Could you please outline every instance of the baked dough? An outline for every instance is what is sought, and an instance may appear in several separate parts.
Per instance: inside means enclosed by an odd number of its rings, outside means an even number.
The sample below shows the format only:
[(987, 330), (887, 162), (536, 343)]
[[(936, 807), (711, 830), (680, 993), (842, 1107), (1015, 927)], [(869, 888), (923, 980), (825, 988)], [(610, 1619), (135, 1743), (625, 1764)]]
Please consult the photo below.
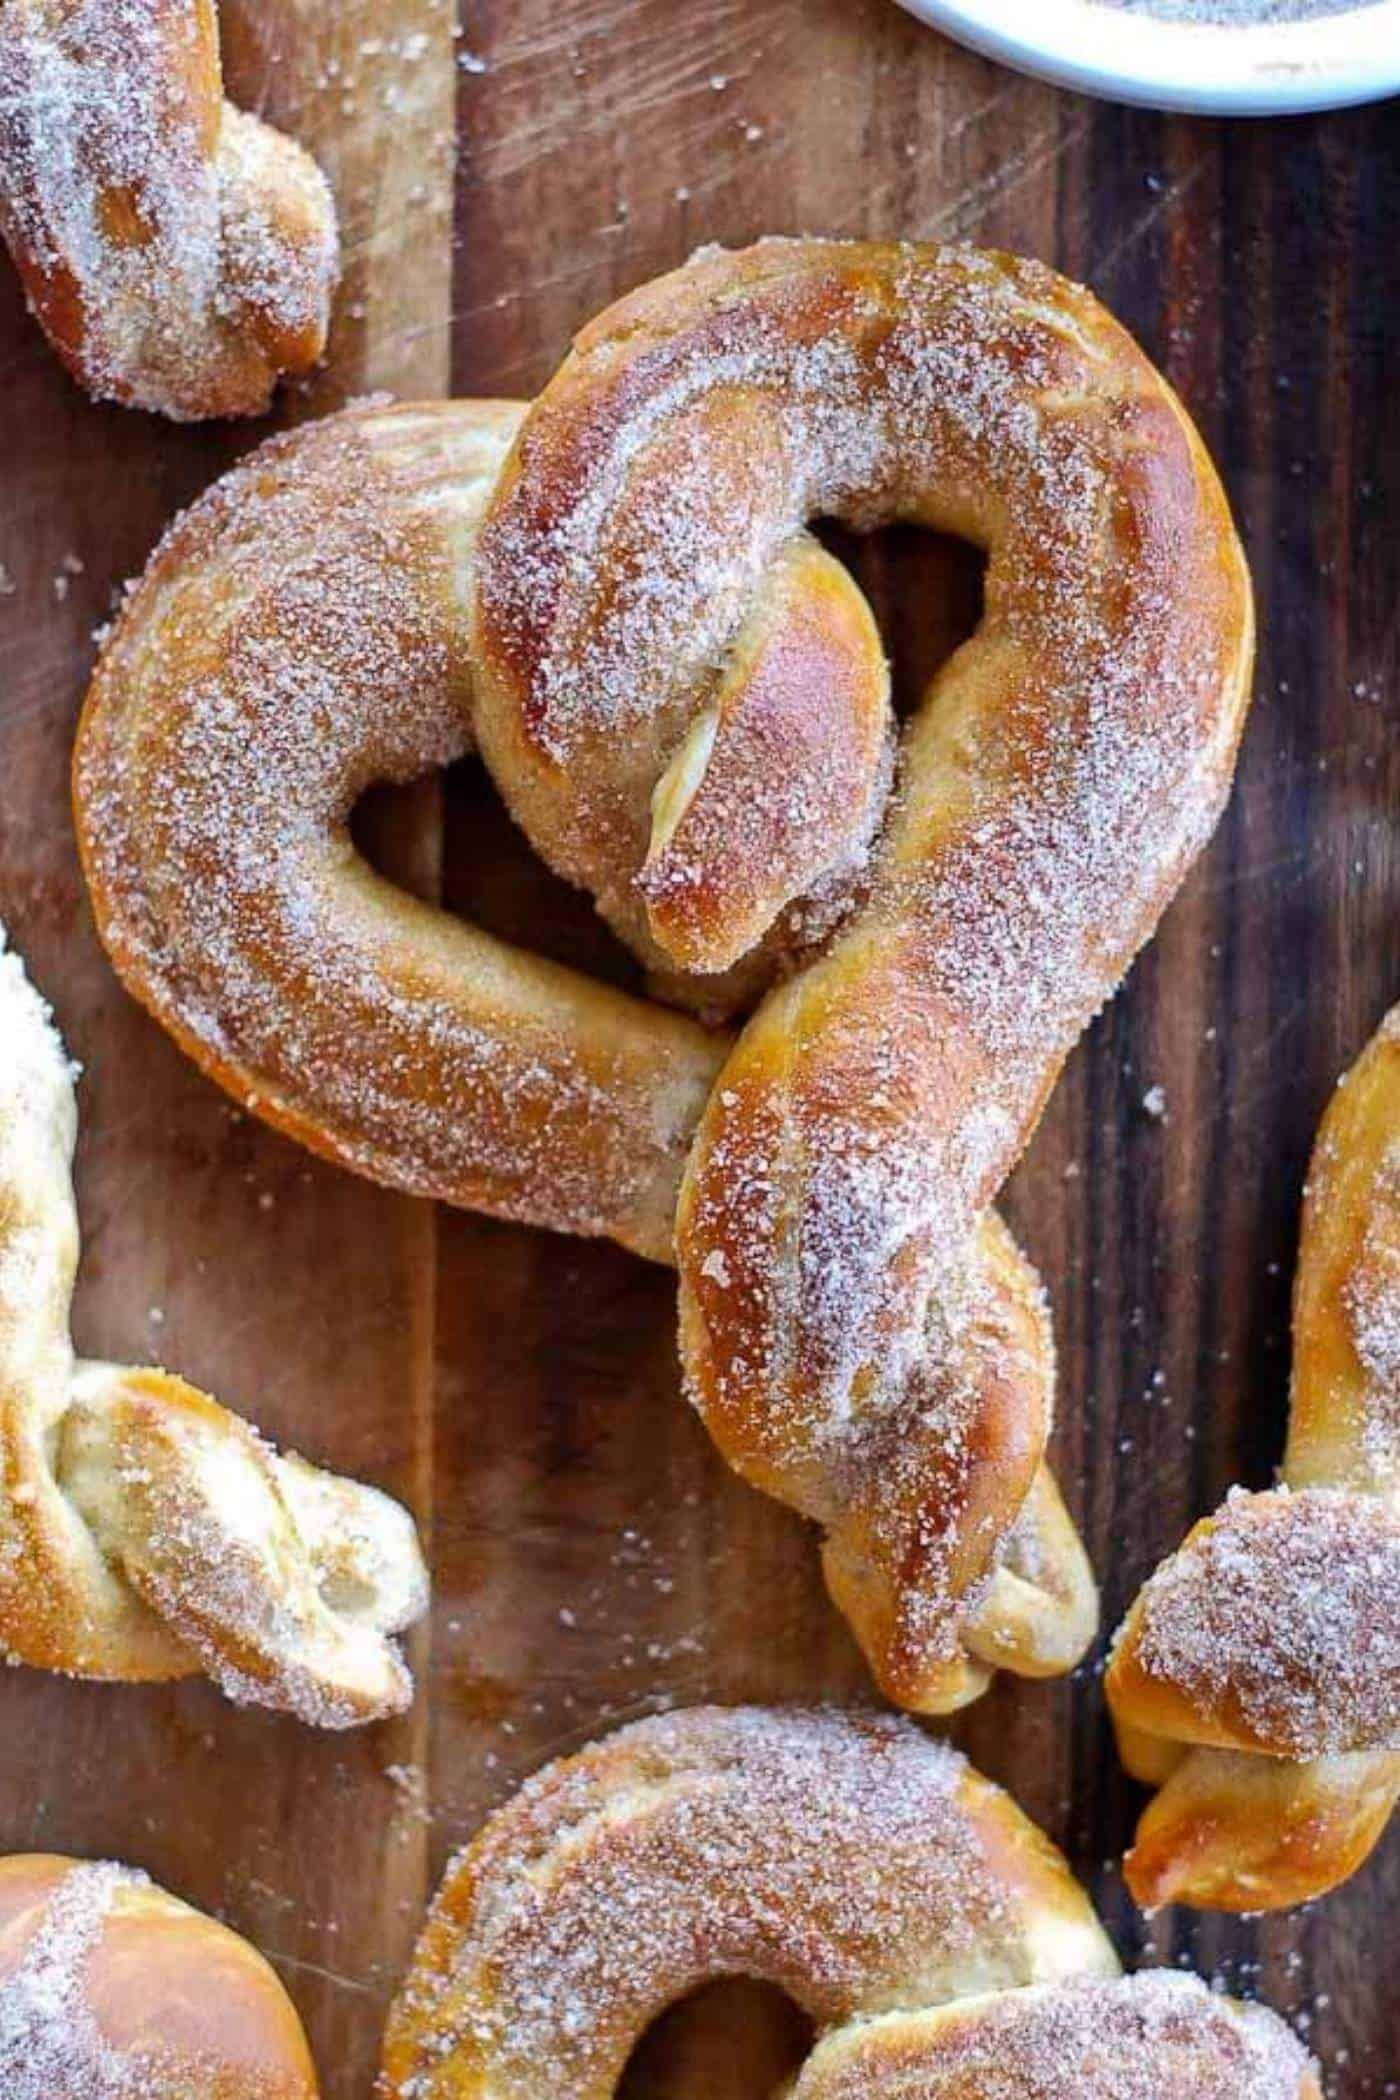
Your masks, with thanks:
[[(1220, 2100), (1319, 2100), (1305, 2053), (1272, 2015), (1234, 2008), (1183, 1977), (1119, 1979), (1112, 1948), (1064, 1860), (1009, 1799), (948, 1747), (895, 1717), (821, 1711), (703, 1708), (638, 1723), (542, 1771), (497, 1813), (449, 1868), (387, 2028), (379, 2100), (609, 2100), (640, 2034), (663, 2009), (712, 1978), (743, 1973), (783, 1988), (810, 2017), (822, 2038), (796, 2080), (794, 2100), (855, 2100), (856, 2094), (966, 2100), (994, 2089), (998, 2100)], [(965, 2082), (969, 2050), (995, 2053), (1005, 2081), (991, 2088)]]
[(277, 1977), (260, 1954), (233, 1931), (171, 1897), (139, 1873), (121, 1866), (33, 1855), (0, 1859), (0, 2087), (7, 2100), (196, 2100), (317, 2100), (317, 2082), (300, 2022)]
[[(494, 403), (356, 412), (263, 449), (171, 529), (105, 647), (80, 728), (74, 787), (83, 859), (101, 934), (123, 979), (213, 1077), (303, 1142), (394, 1185), (556, 1229), (605, 1234), (680, 1268), (682, 1348), (691, 1396), (735, 1469), (822, 1525), (828, 1582), (892, 1700), (943, 1712), (979, 1695), (998, 1666), (1040, 1676), (1071, 1668), (1091, 1639), (1097, 1607), (1085, 1558), (1046, 1465), (1054, 1354), (1039, 1281), (989, 1205), (1021, 1152), (1067, 1052), (1154, 925), (1225, 797), (1247, 694), (1253, 640), (1249, 580), (1216, 477), (1170, 389), (1091, 296), (1036, 265), (976, 250), (779, 241), (701, 258), (595, 321), (531, 413)], [(668, 995), (711, 1017), (770, 988), (737, 1040), (506, 947), (389, 887), (353, 853), (345, 821), (368, 783), (420, 774), (477, 744), (536, 849), (593, 895)], [(864, 528), (898, 516), (972, 537), (990, 550), (985, 619), (899, 738), (893, 796), (886, 668), (855, 584), (806, 534), (815, 512)]]
[(204, 1670), (234, 1699), (284, 1709), (320, 1726), (343, 1727), (401, 1711), (412, 1699), (412, 1682), (393, 1639), (427, 1607), (427, 1578), (411, 1519), (387, 1495), (272, 1451), (248, 1424), (167, 1372), (77, 1360), (69, 1321), (79, 1241), (70, 1166), (76, 1133), (75, 1074), (44, 1006), (0, 932), (0, 1457), (0, 1651), (8, 1660), (87, 1677), (133, 1681), (177, 1678)]
[(0, 229), (20, 271), (32, 309), (68, 370), (93, 395), (185, 419), (256, 414), (265, 409), (280, 375), (307, 372), (323, 355), (338, 264), (335, 208), (326, 180), (310, 156), (286, 136), (224, 99), (215, 0), (6, 0), (0, 11)]
[(1144, 1814), (1124, 1869), (1135, 1896), (1149, 1908), (1172, 1900), (1251, 1913), (1309, 1901), (1350, 1876), (1380, 1840), (1400, 1791), (1400, 1212), (1400, 1008), (1394, 1009), (1340, 1086), (1321, 1125), (1310, 1166), (1294, 1299), (1294, 1358), (1290, 1431), (1280, 1487), (1260, 1494), (1236, 1490), (1217, 1514), (1199, 1524), (1139, 1594), (1118, 1636), (1105, 1682), (1125, 1761), (1135, 1776), (1160, 1789)]

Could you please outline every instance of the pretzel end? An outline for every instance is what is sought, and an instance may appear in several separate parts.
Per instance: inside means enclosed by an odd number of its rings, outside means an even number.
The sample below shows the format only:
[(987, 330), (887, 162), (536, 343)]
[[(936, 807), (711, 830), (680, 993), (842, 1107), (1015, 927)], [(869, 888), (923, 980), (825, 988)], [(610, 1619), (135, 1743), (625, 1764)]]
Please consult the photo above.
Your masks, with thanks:
[(653, 939), (670, 959), (685, 970), (710, 973), (728, 969), (755, 947), (783, 911), (801, 897), (805, 916), (821, 921), (825, 904), (848, 893), (875, 826), (889, 781), (889, 674), (874, 616), (854, 579), (813, 539), (801, 533), (778, 558), (726, 661), (725, 673), (709, 706), (696, 717), (653, 792), (651, 842), (637, 881)]
[(1371, 1853), (1385, 1828), (1400, 1788), (1400, 1758), (1393, 1754), (1321, 1758), (1301, 1764), (1238, 1753), (1198, 1749), (1187, 1754), (1146, 1809), (1124, 1864), (1125, 1880), (1135, 1901), (1148, 1912), (1172, 1903), (1242, 1914), (1291, 1908), (1323, 1896), (1351, 1876)]

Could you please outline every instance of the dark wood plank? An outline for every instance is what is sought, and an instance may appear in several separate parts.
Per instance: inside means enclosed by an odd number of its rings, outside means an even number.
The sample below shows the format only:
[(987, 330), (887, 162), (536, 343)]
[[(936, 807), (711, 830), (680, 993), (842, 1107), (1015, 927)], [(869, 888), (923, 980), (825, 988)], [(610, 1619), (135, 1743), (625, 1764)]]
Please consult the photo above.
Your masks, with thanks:
[[(334, 9), (310, 0), (227, 11), (240, 87), (310, 137), (334, 171), (354, 268), (330, 368), (293, 416), (366, 388), (525, 394), (548, 377), (574, 329), (609, 298), (705, 242), (802, 229), (973, 238), (1029, 250), (1094, 283), (1173, 377), (1222, 462), (1254, 560), (1264, 630), (1257, 701), (1226, 823), (1124, 992), (1075, 1055), (1009, 1199), (1053, 1293), (1062, 1357), (1059, 1462), (1101, 1570), (1110, 1625), (1144, 1574), (1234, 1479), (1263, 1482), (1283, 1445), (1289, 1287), (1304, 1161), (1328, 1090), (1400, 983), (1396, 589), (1400, 518), (1400, 399), (1386, 374), (1400, 322), (1400, 114), (1395, 107), (1262, 126), (1210, 124), (1100, 106), (1015, 78), (915, 25), (886, 0), (473, 0), (453, 64), (450, 20), (434, 0)], [(13, 1676), (0, 1755), (0, 1842), (121, 1853), (231, 1918), (275, 1953), (309, 2021), (331, 2100), (364, 2100), (385, 1999), (444, 1856), (529, 1769), (621, 1717), (696, 1698), (860, 1697), (865, 1673), (823, 1594), (805, 1529), (728, 1476), (678, 1395), (671, 1281), (619, 1253), (403, 1204), (330, 1172), (229, 1111), (122, 999), (92, 942), (66, 821), (66, 751), (96, 623), (163, 523), (251, 434), (185, 433), (88, 406), (61, 379), (0, 271), (7, 474), (1, 555), (18, 588), (0, 603), (0, 903), (89, 1068), (81, 1185), (90, 1251), (79, 1309), (82, 1337), (105, 1351), (164, 1355), (306, 1449), (410, 1491), (430, 1524), (437, 1593), (421, 1703), (404, 1725), (333, 1744), (223, 1706), (202, 1687), (123, 1693)], [(1397, 1836), (1348, 1889), (1302, 1916), (1255, 1923), (1131, 1913), (1115, 1869), (1139, 1802), (1116, 1766), (1093, 1666), (1064, 1686), (999, 1685), (955, 1734), (1071, 1851), (1129, 1956), (1189, 1961), (1310, 2021), (1337, 2100), (1381, 2100), (1400, 2058), (1400, 2009), (1374, 1948), (1400, 1897)], [(489, 922), (603, 972), (623, 968), (588, 912), (529, 863), (472, 766), (450, 778), (444, 834), (431, 789), (375, 810), (375, 857)], [(631, 2100), (767, 2091), (802, 2037), (767, 1999), (716, 1997), (663, 2023), (632, 2071)], [(902, 534), (857, 552), (908, 694), (976, 614), (976, 564)], [(1165, 1122), (1142, 1108), (1153, 1084), (1166, 1089)], [(455, 225), (443, 209), (456, 144)]]

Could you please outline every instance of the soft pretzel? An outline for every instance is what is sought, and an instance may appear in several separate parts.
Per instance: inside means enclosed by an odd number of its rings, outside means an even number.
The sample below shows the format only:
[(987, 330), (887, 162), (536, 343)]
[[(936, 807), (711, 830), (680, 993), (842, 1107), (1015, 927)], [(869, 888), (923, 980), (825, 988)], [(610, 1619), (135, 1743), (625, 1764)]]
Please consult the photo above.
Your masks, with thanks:
[(280, 375), (308, 371), (323, 353), (339, 259), (334, 204), (321, 170), (299, 145), (224, 99), (215, 0), (5, 0), (0, 10), (0, 230), (13, 253), (34, 312), (64, 363), (91, 394), (185, 419), (254, 414), (265, 408)]
[(1144, 1814), (1125, 1868), (1134, 1895), (1148, 1907), (1176, 1899), (1210, 1908), (1257, 1911), (1308, 1901), (1350, 1876), (1378, 1843), (1400, 1792), (1400, 1197), (1400, 1008), (1394, 1009), (1341, 1085), (1324, 1118), (1311, 1160), (1294, 1297), (1294, 1358), (1290, 1429), (1280, 1488), (1259, 1494), (1235, 1493), (1146, 1584), (1120, 1630), (1107, 1675), (1107, 1691), (1128, 1769), (1160, 1790)]
[(70, 1168), (75, 1136), (74, 1071), (15, 953), (0, 952), (0, 1614), (0, 1650), (9, 1660), (88, 1677), (133, 1681), (171, 1679), (205, 1670), (233, 1699), (287, 1710), (322, 1726), (343, 1727), (402, 1710), (412, 1697), (411, 1679), (391, 1637), (422, 1614), (427, 1578), (410, 1518), (384, 1494), (273, 1452), (246, 1423), (173, 1375), (75, 1360), (68, 1324), (79, 1242)]
[[(1095, 1602), (1083, 1554), (1045, 1464), (1054, 1356), (1038, 1280), (988, 1204), (1022, 1148), (1065, 1054), (1156, 919), (1213, 820), (1229, 782), (1252, 654), (1249, 582), (1216, 479), (1169, 389), (1091, 297), (1036, 266), (974, 251), (775, 241), (738, 256), (706, 256), (597, 321), (526, 421), (500, 404), (357, 413), (263, 450), (168, 534), (103, 653), (82, 722), (74, 778), (81, 846), (100, 931), (125, 982), (214, 1076), (285, 1130), (392, 1184), (681, 1261), (682, 1343), (693, 1396), (734, 1466), (826, 1527), (828, 1581), (891, 1698), (933, 1712), (976, 1697), (998, 1665), (1038, 1676), (1073, 1666), (1093, 1633)], [(689, 1020), (511, 950), (390, 890), (350, 852), (344, 819), (363, 786), (437, 765), (476, 741), (536, 848), (594, 895), (670, 996), (711, 1011), (771, 990), (735, 1044)], [(990, 548), (986, 617), (903, 735), (891, 800), (887, 671), (856, 585), (804, 532), (815, 510), (864, 527), (897, 515), (964, 532)]]
[[(1001, 2100), (1056, 2100), (1079, 2093), (1128, 2100), (1149, 2088), (1113, 2081), (1133, 2034), (1161, 2100), (1217, 2100), (1226, 2069), (1249, 2069), (1231, 2100), (1317, 2100), (1305, 2053), (1269, 2014), (1239, 2012), (1182, 1979), (1121, 1981), (1111, 1946), (1063, 1859), (1002, 1791), (906, 1720), (834, 1712), (698, 1709), (634, 1725), (535, 1776), (450, 1865), (386, 2032), (379, 2100), (532, 2100), (536, 2094), (608, 2100), (641, 2033), (665, 2007), (712, 1978), (743, 1973), (783, 1988), (824, 2036), (795, 2083), (802, 2100), (861, 2094), (981, 2094), (984, 2087), (923, 2081), (957, 2061), (960, 2035), (1003, 2036), (1027, 2074), (995, 2088)], [(1066, 2042), (1038, 2083), (1047, 2059), (1034, 2038), (1055, 2030)]]
[(1091, 1979), (966, 2000), (934, 2011), (888, 2014), (842, 2029), (818, 2046), (792, 2087), (788, 2100), (1224, 2100), (1321, 2100), (1321, 2089), (1300, 2045), (1279, 2019), (1260, 2007), (1218, 1998), (1196, 1977), (1159, 1969), (1111, 1981)]
[(317, 2100), (317, 2082), (301, 2024), (277, 1977), (262, 1956), (236, 1933), (175, 1899), (130, 1868), (36, 1855), (0, 1858), (0, 2087), (7, 2100), (198, 2100)]

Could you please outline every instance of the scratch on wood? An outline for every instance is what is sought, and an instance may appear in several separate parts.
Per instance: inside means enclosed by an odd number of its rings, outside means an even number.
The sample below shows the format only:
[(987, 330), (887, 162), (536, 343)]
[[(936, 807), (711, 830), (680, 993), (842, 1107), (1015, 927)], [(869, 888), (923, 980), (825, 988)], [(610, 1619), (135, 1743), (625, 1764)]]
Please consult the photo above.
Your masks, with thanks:
[(277, 1966), (299, 1973), (307, 1973), (328, 1982), (337, 1988), (350, 1991), (359, 1995), (375, 1996), (375, 1987), (366, 1981), (347, 1976), (311, 1961), (264, 1948), (267, 1959)]
[(1067, 156), (1088, 132), (1092, 119), (1086, 115), (1067, 129), (1057, 121), (1037, 132), (1019, 153), (1014, 154), (940, 210), (920, 229), (925, 237), (965, 236), (978, 229), (992, 208), (1020, 190), (1029, 181)]
[(1091, 265), (1091, 274), (1097, 279), (1109, 274), (1119, 261), (1139, 244), (1174, 207), (1197, 187), (1211, 165), (1209, 157), (1203, 156), (1175, 182), (1159, 193), (1152, 202), (1102, 256)]

